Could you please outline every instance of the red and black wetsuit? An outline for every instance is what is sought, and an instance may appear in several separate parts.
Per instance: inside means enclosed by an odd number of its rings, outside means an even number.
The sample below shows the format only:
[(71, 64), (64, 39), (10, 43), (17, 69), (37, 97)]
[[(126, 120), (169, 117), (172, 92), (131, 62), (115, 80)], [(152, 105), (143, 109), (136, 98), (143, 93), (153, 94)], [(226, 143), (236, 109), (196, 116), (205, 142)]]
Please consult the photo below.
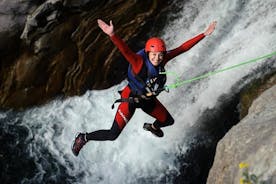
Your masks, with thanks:
[[(136, 109), (136, 108), (140, 108), (145, 112), (156, 119), (154, 123), (153, 123), (155, 127), (162, 127), (174, 124), (174, 120), (170, 114), (165, 107), (161, 104), (159, 100), (155, 96), (149, 99), (141, 99), (138, 103), (122, 102), (119, 104), (111, 129), (105, 130), (100, 130), (87, 134), (87, 140), (115, 140), (119, 136), (121, 132), (133, 115)], [(134, 53), (118, 36), (114, 35), (110, 37), (113, 42), (118, 48), (123, 55), (130, 64), (132, 68), (132, 71), (136, 74), (140, 73), (145, 64), (141, 55)], [(168, 61), (191, 48), (206, 36), (202, 33), (184, 43), (180, 46), (174, 49), (167, 52), (163, 61), (159, 64), (165, 66), (168, 62)], [(125, 99), (133, 96), (133, 92), (128, 84), (123, 90), (120, 97)]]

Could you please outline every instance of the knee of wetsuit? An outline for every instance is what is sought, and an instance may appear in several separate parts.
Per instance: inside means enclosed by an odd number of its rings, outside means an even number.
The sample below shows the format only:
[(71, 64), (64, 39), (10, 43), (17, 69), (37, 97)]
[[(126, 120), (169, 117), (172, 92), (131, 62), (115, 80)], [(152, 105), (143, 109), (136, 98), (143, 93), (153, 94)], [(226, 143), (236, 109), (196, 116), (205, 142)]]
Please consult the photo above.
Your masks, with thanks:
[(165, 122), (161, 122), (157, 120), (152, 124), (156, 127), (162, 128), (161, 127), (169, 126), (174, 124), (174, 120), (171, 115), (169, 115), (166, 120)]
[(113, 140), (117, 139), (121, 132), (120, 128), (118, 126), (116, 122), (115, 126), (112, 127), (109, 134), (109, 140)]
[(111, 135), (110, 133), (109, 140), (111, 140), (112, 141), (117, 139), (119, 135), (120, 134), (116, 134), (112, 133)]
[(168, 124), (169, 125), (173, 125), (174, 123), (174, 118), (170, 115), (169, 115), (166, 121)]

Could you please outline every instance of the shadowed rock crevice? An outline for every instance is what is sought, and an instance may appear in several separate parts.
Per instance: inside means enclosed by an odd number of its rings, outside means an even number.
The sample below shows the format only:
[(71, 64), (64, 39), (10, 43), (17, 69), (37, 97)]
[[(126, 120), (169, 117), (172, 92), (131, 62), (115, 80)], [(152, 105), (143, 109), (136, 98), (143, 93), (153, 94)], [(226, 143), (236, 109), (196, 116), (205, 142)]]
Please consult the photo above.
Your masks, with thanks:
[[(6, 2), (3, 6), (11, 7), (4, 10), (7, 15), (15, 16), (13, 26), (8, 26), (4, 29), (0, 31), (1, 47), (0, 82), (0, 106), (3, 108), (22, 108), (40, 104), (45, 102), (59, 95), (69, 96), (82, 94), (89, 89), (104, 89), (120, 82), (125, 78), (128, 64), (123, 58), (107, 36), (98, 28), (97, 19), (100, 18), (106, 21), (113, 20), (117, 34), (136, 52), (138, 48), (142, 48), (152, 29), (150, 23), (155, 22), (162, 27), (166, 18), (164, 15), (160, 16), (165, 10), (169, 8), (172, 1), (165, 2), (155, 1), (94, 1), (90, 0), (82, 1), (56, 1), (22, 2), (20, 12), (9, 11), (19, 6), (14, 2)], [(8, 19), (2, 25), (8, 25)], [(16, 17), (20, 13), (20, 19)]]

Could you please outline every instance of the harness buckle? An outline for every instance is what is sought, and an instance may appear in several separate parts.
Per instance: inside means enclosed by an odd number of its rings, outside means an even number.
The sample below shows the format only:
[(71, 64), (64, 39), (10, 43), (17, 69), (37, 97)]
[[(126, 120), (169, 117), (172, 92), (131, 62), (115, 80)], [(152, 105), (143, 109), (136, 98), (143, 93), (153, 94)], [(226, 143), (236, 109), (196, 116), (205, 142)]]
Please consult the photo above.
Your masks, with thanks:
[(139, 103), (139, 98), (137, 97), (130, 97), (128, 98), (130, 103)]
[(164, 87), (164, 92), (165, 90), (168, 94), (169, 92), (169, 88), (166, 84)]

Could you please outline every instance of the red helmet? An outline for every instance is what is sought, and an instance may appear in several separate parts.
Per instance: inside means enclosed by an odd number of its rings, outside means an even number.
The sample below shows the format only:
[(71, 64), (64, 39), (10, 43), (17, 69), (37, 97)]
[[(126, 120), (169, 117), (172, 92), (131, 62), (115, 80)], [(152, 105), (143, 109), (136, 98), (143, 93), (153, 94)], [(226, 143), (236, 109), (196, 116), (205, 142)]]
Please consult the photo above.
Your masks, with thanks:
[(166, 51), (166, 47), (164, 41), (162, 39), (155, 37), (150, 38), (146, 43), (145, 48), (146, 53), (147, 52), (151, 52), (149, 51), (156, 52), (164, 52)]

